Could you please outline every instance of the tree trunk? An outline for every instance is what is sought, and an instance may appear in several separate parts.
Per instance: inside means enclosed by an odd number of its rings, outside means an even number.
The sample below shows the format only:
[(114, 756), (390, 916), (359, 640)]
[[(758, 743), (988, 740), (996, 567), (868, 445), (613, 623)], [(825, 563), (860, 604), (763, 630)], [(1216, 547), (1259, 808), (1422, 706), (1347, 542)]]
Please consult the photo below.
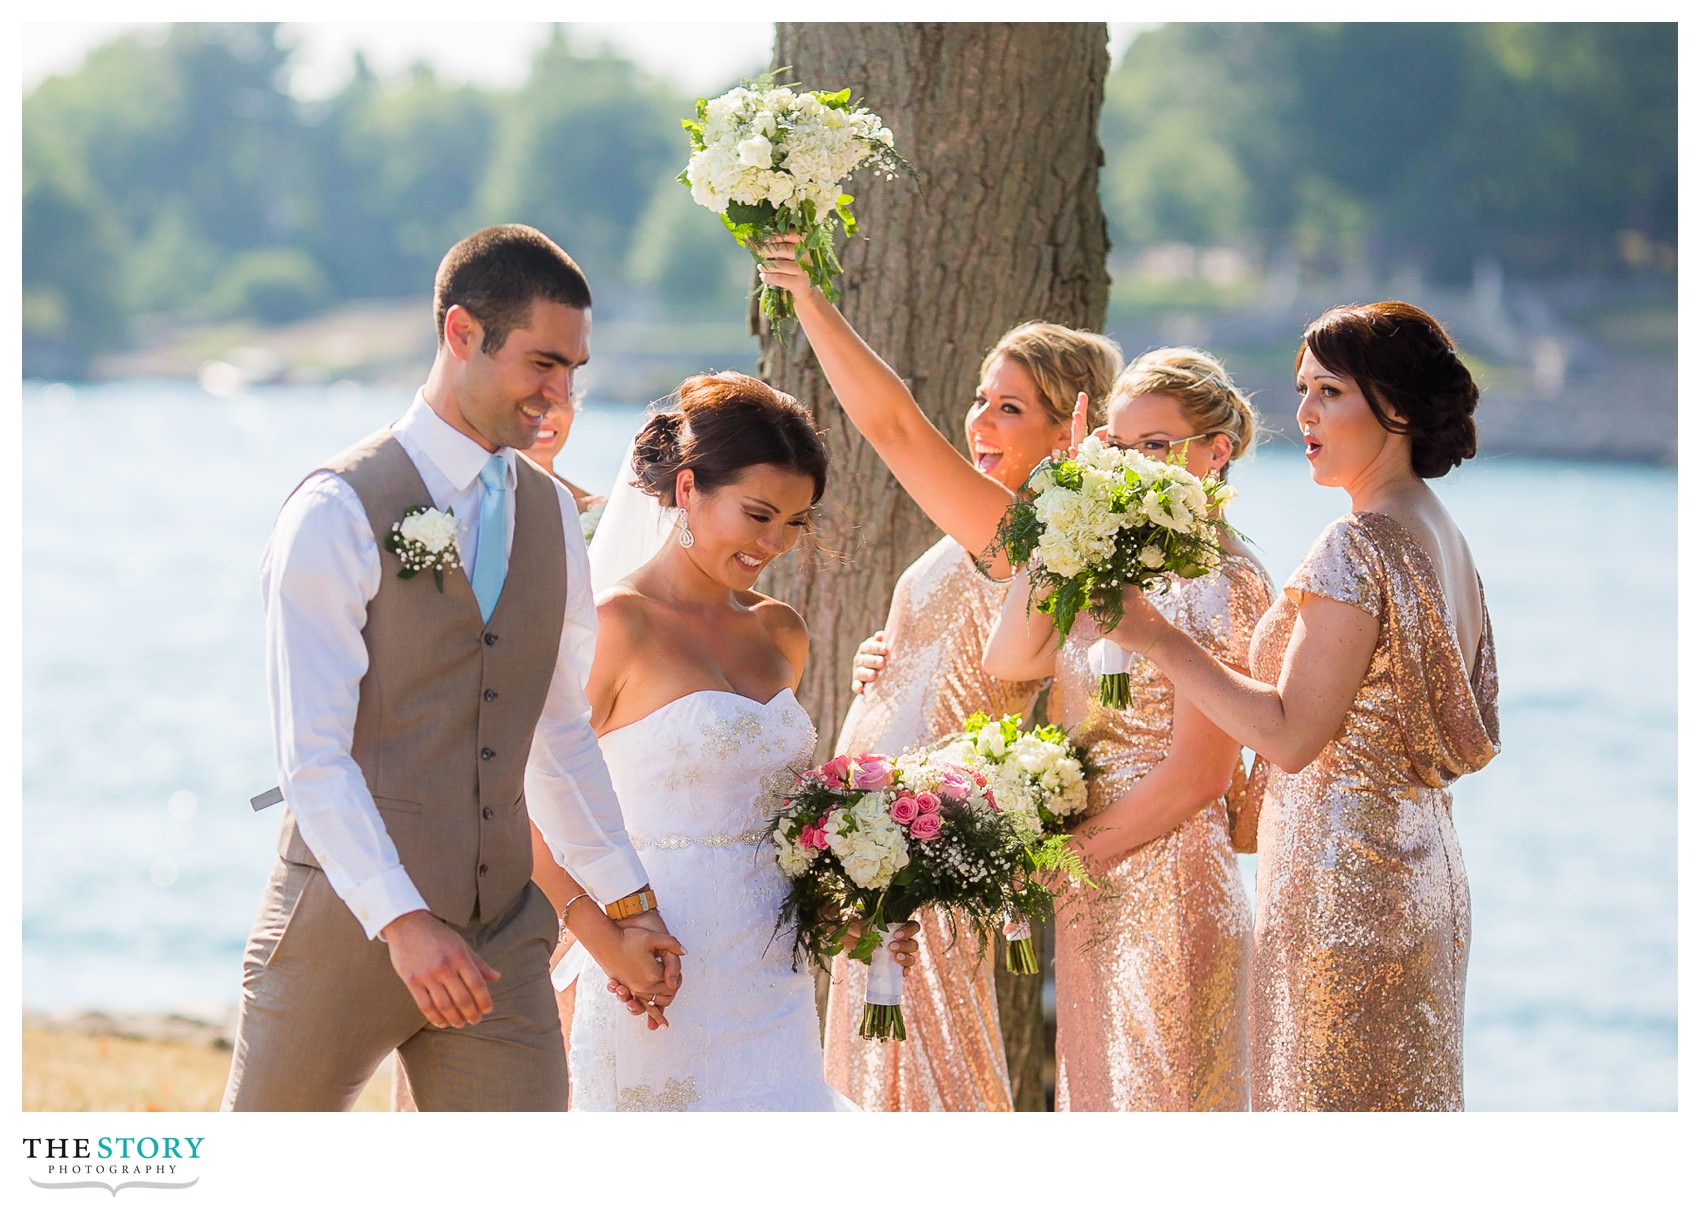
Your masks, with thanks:
[[(841, 247), (843, 314), (910, 387), (927, 415), (960, 446), (981, 360), (996, 339), (1015, 324), (1036, 319), (1101, 330), (1108, 298), (1107, 231), (1097, 192), (1102, 157), (1096, 131), (1108, 62), (1106, 26), (1087, 23), (778, 23), (773, 63), (803, 88), (844, 89), (883, 118), (922, 182), (851, 179), (860, 232)], [(761, 376), (811, 406), (828, 436), (833, 471), (819, 532), (823, 547), (847, 558), (816, 557), (778, 564), (762, 589), (796, 606), (810, 625), (811, 657), (799, 697), (821, 728), (820, 757), (826, 756), (847, 706), (850, 659), (859, 640), (884, 624), (892, 587), (901, 573), (938, 535), (840, 413), (800, 332), (781, 342), (763, 326)], [(1017, 1109), (1043, 1110), (1044, 1034), (1036, 981), (1028, 979), (1012, 1002), (1001, 1001)]]

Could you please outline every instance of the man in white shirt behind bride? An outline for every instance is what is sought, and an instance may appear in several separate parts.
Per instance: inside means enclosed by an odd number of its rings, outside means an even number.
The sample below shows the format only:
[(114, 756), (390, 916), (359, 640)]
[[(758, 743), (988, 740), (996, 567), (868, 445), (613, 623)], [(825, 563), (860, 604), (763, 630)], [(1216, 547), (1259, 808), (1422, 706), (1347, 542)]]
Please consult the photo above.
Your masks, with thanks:
[[(590, 289), (576, 263), (540, 231), (510, 224), (472, 234), (445, 255), (435, 281), (436, 361), (403, 417), (312, 471), (283, 505), (261, 563), (267, 674), (280, 787), (255, 803), (285, 801), (279, 853), (246, 948), (240, 1013), (225, 1110), (346, 1110), (393, 1049), (421, 1110), (565, 1110), (567, 1069), (547, 960), (563, 922), (660, 1024), (679, 984), (681, 945), (667, 933), (641, 863), (629, 843), (583, 691), (595, 647), (596, 617), (585, 547), (571, 494), (517, 452), (531, 446), (549, 409), (567, 407), (576, 370), (589, 358)], [(533, 882), (529, 814), (572, 883), (559, 907)]]

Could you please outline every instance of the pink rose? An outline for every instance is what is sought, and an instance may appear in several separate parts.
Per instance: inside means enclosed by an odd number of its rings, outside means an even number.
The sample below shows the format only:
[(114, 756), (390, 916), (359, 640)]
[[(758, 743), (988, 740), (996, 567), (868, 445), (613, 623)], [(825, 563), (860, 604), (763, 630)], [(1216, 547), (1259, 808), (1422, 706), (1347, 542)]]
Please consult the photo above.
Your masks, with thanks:
[(908, 825), (915, 821), (920, 812), (920, 808), (915, 797), (903, 795), (894, 802), (889, 811), (890, 817), (900, 825)]
[(805, 849), (818, 850), (824, 849), (826, 844), (824, 831), (817, 826), (805, 826), (798, 837), (798, 844)]
[(950, 798), (965, 800), (972, 794), (974, 787), (972, 780), (961, 770), (951, 770), (942, 775), (939, 781), (939, 789), (942, 794)]
[(863, 754), (856, 757), (852, 765), (851, 774), (851, 786), (857, 790), (866, 791), (882, 790), (890, 784), (893, 772), (892, 762), (886, 756), (878, 754)]
[(937, 812), (926, 812), (918, 816), (910, 827), (910, 834), (918, 840), (929, 840), (937, 837), (942, 829), (942, 818)]
[(919, 813), (936, 813), (940, 806), (941, 802), (938, 796), (928, 791), (922, 791), (915, 796)]
[(825, 786), (835, 789), (842, 789), (846, 786), (850, 760), (845, 756), (836, 756), (814, 772)]

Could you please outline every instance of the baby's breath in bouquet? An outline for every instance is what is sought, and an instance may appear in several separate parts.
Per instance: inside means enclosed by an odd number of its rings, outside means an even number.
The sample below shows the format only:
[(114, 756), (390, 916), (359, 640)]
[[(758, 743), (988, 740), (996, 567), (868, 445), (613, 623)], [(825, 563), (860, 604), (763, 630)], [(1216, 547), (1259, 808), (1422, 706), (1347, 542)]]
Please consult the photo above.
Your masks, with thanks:
[[(698, 99), (695, 118), (682, 120), (692, 144), (692, 156), (677, 179), (689, 187), (696, 202), (719, 215), (738, 243), (759, 259), (758, 246), (771, 237), (793, 232), (801, 236), (796, 258), (829, 301), (841, 296), (832, 280), (843, 272), (834, 249), (834, 235), (841, 224), (847, 235), (856, 231), (852, 195), (841, 190), (846, 177), (867, 164), (889, 180), (900, 170), (915, 171), (894, 148), (893, 135), (874, 112), (850, 104), (851, 91), (810, 91), (776, 85), (772, 74), (711, 100)], [(761, 287), (760, 312), (777, 326), (795, 315), (789, 292)]]
[[(979, 712), (964, 719), (962, 731), (935, 744), (934, 753), (984, 778), (1000, 812), (1012, 822), (1035, 855), (1035, 866), (1066, 871), (1090, 885), (1085, 869), (1069, 846), (1064, 824), (1087, 806), (1085, 758), (1060, 727), (1046, 723), (1024, 731), (1020, 715), (1006, 715), (996, 721)], [(1011, 972), (1031, 975), (1040, 972), (1029, 918), (1017, 916), (1005, 922), (1006, 963)]]
[[(1220, 564), (1222, 533), (1228, 528), (1219, 513), (1235, 491), (1215, 478), (1200, 480), (1177, 462), (1160, 463), (1136, 452), (1119, 449), (1088, 436), (1072, 457), (1042, 460), (1004, 516), (996, 538), (1013, 564), (1026, 565), (1032, 589), (1029, 605), (1051, 616), (1060, 637), (1066, 637), (1083, 608), (1106, 630), (1121, 622), (1123, 585), (1149, 590), (1163, 587), (1170, 577), (1194, 578), (1214, 570)], [(1100, 679), (1100, 703), (1123, 709), (1130, 700), (1124, 654), (1103, 640), (1097, 650), (1111, 652)]]

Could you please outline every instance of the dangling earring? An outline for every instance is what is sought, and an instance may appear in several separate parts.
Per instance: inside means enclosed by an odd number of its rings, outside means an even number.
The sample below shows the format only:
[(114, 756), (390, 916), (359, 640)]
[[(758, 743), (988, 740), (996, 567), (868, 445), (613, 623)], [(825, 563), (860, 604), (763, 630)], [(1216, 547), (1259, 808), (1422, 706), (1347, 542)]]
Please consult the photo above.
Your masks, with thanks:
[(677, 526), (679, 531), (678, 538), (679, 546), (686, 549), (693, 547), (695, 543), (695, 538), (688, 525), (688, 520), (682, 506), (678, 511)]

